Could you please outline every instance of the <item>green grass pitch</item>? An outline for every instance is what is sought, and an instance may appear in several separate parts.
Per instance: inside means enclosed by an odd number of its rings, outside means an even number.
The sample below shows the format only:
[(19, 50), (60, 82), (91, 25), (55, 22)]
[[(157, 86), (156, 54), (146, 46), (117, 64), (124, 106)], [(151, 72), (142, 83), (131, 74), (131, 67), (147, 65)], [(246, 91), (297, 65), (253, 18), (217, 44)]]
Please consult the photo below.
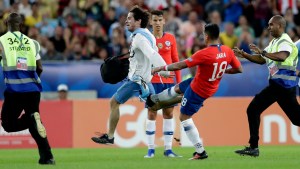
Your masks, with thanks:
[(38, 156), (37, 149), (0, 149), (0, 169), (27, 169), (44, 168), (67, 169), (296, 169), (300, 168), (300, 146), (260, 146), (260, 156), (256, 158), (252, 157), (236, 155), (233, 151), (242, 147), (233, 146), (219, 147), (206, 147), (209, 157), (208, 159), (191, 161), (188, 160), (194, 151), (194, 149), (190, 147), (178, 147), (174, 148), (174, 152), (184, 156), (181, 158), (167, 158), (163, 156), (163, 148), (157, 148), (155, 157), (151, 159), (144, 159), (143, 157), (147, 151), (146, 147), (142, 148), (131, 148), (127, 149), (108, 146), (108, 148), (80, 149), (52, 149), (55, 156), (56, 164), (55, 166), (42, 166), (37, 164)]

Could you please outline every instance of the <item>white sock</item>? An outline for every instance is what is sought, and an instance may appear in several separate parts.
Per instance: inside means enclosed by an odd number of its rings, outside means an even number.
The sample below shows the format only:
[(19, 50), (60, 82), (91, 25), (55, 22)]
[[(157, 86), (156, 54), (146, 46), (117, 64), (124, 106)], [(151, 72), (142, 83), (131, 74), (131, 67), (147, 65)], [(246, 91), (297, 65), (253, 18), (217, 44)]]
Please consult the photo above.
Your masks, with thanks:
[(153, 102), (166, 101), (174, 98), (180, 95), (181, 94), (179, 94), (175, 92), (175, 88), (173, 85), (173, 87), (166, 89), (160, 93), (159, 94), (151, 95), (151, 99)]
[(146, 123), (146, 135), (148, 147), (148, 149), (155, 149), (155, 135), (156, 125), (156, 121), (154, 120), (148, 120), (147, 118)]
[(169, 150), (172, 149), (172, 143), (174, 131), (174, 122), (173, 118), (171, 119), (163, 119), (163, 126), (164, 142), (164, 146), (165, 150)]
[(192, 143), (194, 146), (197, 153), (202, 153), (204, 150), (203, 144), (201, 138), (200, 138), (198, 130), (195, 125), (192, 119), (192, 118), (186, 120), (181, 122), (181, 123), (188, 138)]

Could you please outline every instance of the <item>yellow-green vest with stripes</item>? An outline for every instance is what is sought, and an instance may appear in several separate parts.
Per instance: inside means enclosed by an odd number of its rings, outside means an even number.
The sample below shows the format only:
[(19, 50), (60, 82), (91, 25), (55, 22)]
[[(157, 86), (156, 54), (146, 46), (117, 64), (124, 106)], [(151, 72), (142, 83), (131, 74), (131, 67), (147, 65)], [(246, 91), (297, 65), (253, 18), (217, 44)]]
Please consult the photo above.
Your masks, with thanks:
[(284, 62), (274, 61), (270, 59), (266, 58), (266, 61), (268, 66), (274, 64), (278, 69), (278, 70), (275, 75), (270, 75), (269, 78), (282, 86), (286, 88), (297, 86), (296, 68), (298, 61), (298, 50), (296, 46), (291, 39), (286, 33), (283, 33), (279, 39), (273, 39), (266, 48), (267, 53), (273, 53), (278, 52), (278, 46), (284, 42), (288, 44), (292, 47), (292, 51), (288, 57), (286, 58)]
[(38, 92), (42, 91), (41, 81), (36, 72), (36, 56), (40, 48), (39, 44), (25, 35), (17, 31), (15, 32), (8, 32), (0, 37), (0, 43), (2, 50), (2, 58), (1, 63), (3, 71), (4, 80), (6, 85), (6, 91), (13, 92), (33, 92), (38, 91)]

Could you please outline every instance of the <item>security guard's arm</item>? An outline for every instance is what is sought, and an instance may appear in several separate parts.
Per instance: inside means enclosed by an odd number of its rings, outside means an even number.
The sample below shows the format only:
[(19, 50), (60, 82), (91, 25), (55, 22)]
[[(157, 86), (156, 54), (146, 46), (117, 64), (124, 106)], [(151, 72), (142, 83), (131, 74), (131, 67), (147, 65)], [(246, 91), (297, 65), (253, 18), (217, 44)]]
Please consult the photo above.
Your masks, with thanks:
[(36, 67), (37, 65), (36, 71), (39, 77), (40, 77), (41, 74), (43, 70), (42, 65), (41, 59), (37, 60), (36, 61)]
[[(263, 57), (264, 57), (268, 58), (274, 61), (278, 61), (281, 62), (285, 61), (285, 60), (290, 54), (289, 50), (279, 50), (279, 52), (269, 53), (267, 51), (259, 49), (256, 45), (252, 44), (249, 45), (250, 49), (251, 50), (258, 54), (259, 54)], [(283, 42), (282, 45), (284, 45)], [(288, 44), (287, 46), (289, 47)], [(285, 49), (287, 49), (286, 47)]]
[(296, 74), (299, 78), (300, 76), (300, 71), (298, 70), (296, 70)]
[(259, 54), (252, 54), (252, 55), (247, 53), (240, 49), (236, 47), (233, 50), (235, 55), (238, 57), (244, 58), (252, 62), (259, 64), (265, 64), (266, 62), (264, 58)]
[(261, 55), (270, 59), (274, 61), (284, 62), (286, 58), (290, 55), (290, 52), (286, 51), (282, 51), (273, 53), (268, 53), (264, 51), (263, 52), (262, 50)]

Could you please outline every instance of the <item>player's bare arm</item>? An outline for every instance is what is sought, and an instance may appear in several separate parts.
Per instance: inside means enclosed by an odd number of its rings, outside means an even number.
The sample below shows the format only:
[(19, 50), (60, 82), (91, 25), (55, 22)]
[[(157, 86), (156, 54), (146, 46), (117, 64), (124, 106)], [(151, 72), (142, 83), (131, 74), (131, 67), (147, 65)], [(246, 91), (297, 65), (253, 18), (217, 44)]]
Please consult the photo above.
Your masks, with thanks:
[(187, 66), (185, 62), (186, 61), (182, 61), (178, 62), (168, 65), (157, 67), (152, 70), (152, 74), (159, 73), (157, 72), (164, 71), (173, 71), (180, 70), (186, 68), (187, 68)]

